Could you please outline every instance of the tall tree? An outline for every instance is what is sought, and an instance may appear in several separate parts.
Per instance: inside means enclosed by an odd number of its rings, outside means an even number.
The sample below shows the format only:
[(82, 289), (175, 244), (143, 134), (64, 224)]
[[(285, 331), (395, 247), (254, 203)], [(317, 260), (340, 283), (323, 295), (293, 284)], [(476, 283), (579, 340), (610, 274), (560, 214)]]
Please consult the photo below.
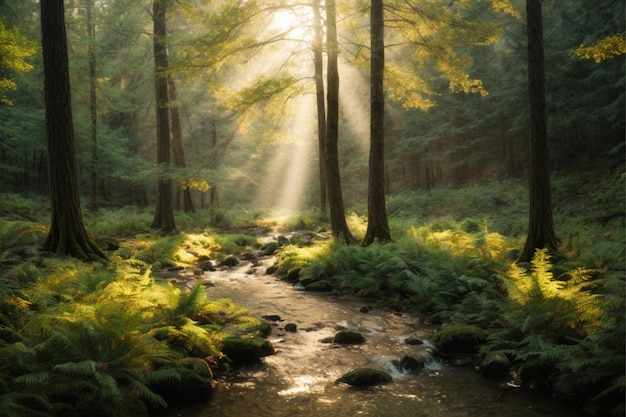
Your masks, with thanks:
[(74, 133), (72, 117), (67, 44), (63, 0), (40, 1), (43, 58), (44, 68), (44, 88), (46, 115), (46, 134), (52, 215), (50, 230), (44, 245), (46, 250), (62, 255), (68, 255), (83, 259), (96, 258), (105, 258), (104, 252), (88, 237), (83, 225), (78, 188), (74, 143)]
[[(171, 126), (172, 138), (171, 148), (174, 164), (178, 168), (185, 168), (186, 166), (180, 119), (180, 113), (177, 105), (170, 105)], [(183, 181), (183, 184), (178, 185), (176, 191), (176, 209), (180, 211), (181, 205), (181, 197), (184, 212), (196, 212), (191, 198), (190, 187), (187, 185), (188, 181)], [(171, 103), (176, 101), (177, 97), (176, 83), (173, 77), (168, 76), (169, 96), (168, 98)]]
[(346, 223), (340, 177), (338, 153), (339, 91), (338, 54), (336, 11), (334, 0), (326, 0), (327, 53), (328, 57), (327, 70), (327, 115), (326, 138), (326, 177), (328, 189), (328, 197), (332, 232), (334, 236), (343, 238), (348, 243), (353, 243), (355, 240)]
[(167, 171), (170, 165), (170, 139), (168, 89), (168, 78), (167, 73), (168, 65), (166, 27), (167, 0), (153, 0), (153, 44), (155, 71), (156, 124), (157, 156), (157, 162), (159, 169), (159, 176), (157, 186), (157, 201), (155, 213), (151, 227), (158, 228), (165, 233), (172, 232), (175, 228), (175, 223), (173, 209), (171, 177)]
[(371, 64), (370, 86), (371, 90), (370, 98), (371, 102), (370, 123), (369, 185), (368, 190), (368, 225), (363, 244), (368, 245), (376, 241), (390, 241), (391, 237), (387, 217), (385, 199), (384, 138), (384, 110), (385, 106), (383, 84), (385, 60), (384, 43), (384, 17), (383, 0), (371, 0)]
[(323, 30), (321, 16), (321, 0), (314, 0), (312, 5), (314, 34), (313, 49), (314, 74), (316, 89), (316, 102), (317, 114), (318, 136), (319, 160), (320, 203), (320, 211), (326, 214), (327, 198), (326, 163), (325, 157), (326, 151), (326, 110), (324, 93), (325, 93), (323, 77)]
[(530, 111), (529, 211), (528, 233), (524, 247), (518, 261), (529, 262), (537, 249), (546, 248), (552, 251), (557, 251), (557, 241), (554, 229), (552, 213), (550, 179), (548, 164), (547, 135), (547, 116), (545, 92), (545, 73), (541, 0), (526, 0), (527, 22), (528, 62), (528, 87)]
[(90, 106), (89, 106), (91, 125), (90, 133), (92, 146), (91, 150), (90, 179), (90, 202), (89, 209), (94, 212), (98, 210), (98, 147), (97, 136), (98, 132), (97, 125), (97, 108), (96, 85), (96, 57), (95, 44), (96, 40), (95, 29), (95, 24), (93, 18), (93, 12), (94, 0), (85, 0), (86, 4), (88, 47), (89, 75), (90, 93)]

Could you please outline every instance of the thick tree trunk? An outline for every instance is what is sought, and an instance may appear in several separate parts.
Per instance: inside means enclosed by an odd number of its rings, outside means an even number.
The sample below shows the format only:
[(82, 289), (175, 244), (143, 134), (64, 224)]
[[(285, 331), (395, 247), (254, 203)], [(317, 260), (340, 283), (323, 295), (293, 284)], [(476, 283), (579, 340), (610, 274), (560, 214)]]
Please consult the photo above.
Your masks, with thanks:
[(165, 234), (175, 230), (175, 224), (173, 211), (171, 179), (168, 172), (164, 172), (170, 165), (170, 134), (168, 112), (168, 88), (166, 71), (168, 67), (168, 63), (166, 43), (166, 18), (167, 0), (153, 0), (153, 23), (154, 27), (153, 42), (155, 73), (156, 113), (157, 161), (160, 171), (157, 186), (157, 201), (155, 214), (151, 227), (161, 229)]
[(384, 135), (384, 93), (383, 89), (384, 61), (384, 13), (382, 0), (372, 0), (371, 5), (371, 109), (370, 132), (369, 177), (368, 200), (368, 226), (362, 245), (368, 245), (376, 241), (392, 241), (387, 218), (385, 199)]
[(91, 151), (90, 178), (90, 200), (89, 209), (94, 212), (98, 212), (98, 154), (97, 131), (97, 108), (96, 85), (96, 64), (95, 41), (95, 25), (93, 19), (93, 0), (85, 0), (87, 12), (87, 32), (89, 45), (88, 48), (89, 70), (90, 90), (90, 105), (91, 127), (90, 133), (92, 146)]
[(555, 253), (558, 246), (553, 224), (551, 201), (551, 190), (548, 163), (547, 136), (547, 115), (545, 93), (545, 75), (541, 0), (527, 0), (526, 4), (527, 16), (528, 56), (528, 82), (530, 113), (530, 159), (529, 182), (529, 220), (528, 233), (525, 245), (518, 261), (526, 262), (531, 261), (536, 249), (545, 248)]
[[(183, 143), (182, 138), (182, 131), (178, 106), (172, 105), (170, 108), (172, 138), (172, 154), (174, 161), (174, 165), (179, 168), (184, 168), (186, 167)], [(182, 204), (184, 212), (195, 212), (195, 210), (191, 196), (189, 187), (184, 185), (178, 185), (176, 203), (176, 208), (180, 210), (180, 205), (181, 195), (183, 200)], [(168, 76), (169, 96), (170, 103), (177, 101), (177, 92), (174, 78)]]
[(332, 234), (337, 237), (343, 238), (347, 243), (354, 243), (355, 239), (348, 228), (346, 221), (341, 186), (338, 156), (338, 133), (339, 99), (338, 50), (336, 22), (335, 0), (326, 0), (327, 51), (328, 57), (327, 80), (327, 120), (326, 143), (326, 176), (327, 182)]
[(320, 209), (321, 213), (326, 213), (327, 203), (327, 188), (325, 159), (326, 149), (326, 124), (325, 91), (323, 77), (323, 55), (322, 51), (323, 45), (323, 33), (320, 7), (320, 0), (314, 0), (312, 7), (315, 33), (313, 49), (314, 73), (316, 88), (316, 98), (317, 110), (318, 132), (319, 162), (320, 201)]
[(44, 245), (44, 249), (62, 255), (68, 255), (82, 259), (107, 258), (100, 248), (88, 237), (83, 225), (80, 203), (75, 158), (74, 135), (71, 106), (69, 71), (63, 0), (47, 0), (40, 2), (42, 39), (44, 70), (44, 88), (46, 115), (46, 134), (52, 215), (50, 230)]

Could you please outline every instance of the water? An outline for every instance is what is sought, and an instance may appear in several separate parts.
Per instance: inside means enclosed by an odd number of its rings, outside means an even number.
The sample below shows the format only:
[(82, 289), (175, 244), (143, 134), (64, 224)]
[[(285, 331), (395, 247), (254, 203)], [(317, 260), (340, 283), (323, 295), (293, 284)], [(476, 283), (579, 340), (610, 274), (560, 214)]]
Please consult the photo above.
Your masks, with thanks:
[[(246, 307), (252, 316), (279, 315), (283, 320), (276, 323), (269, 338), (276, 349), (276, 354), (265, 359), (263, 364), (242, 371), (236, 377), (222, 381), (208, 402), (170, 411), (169, 417), (306, 417), (313, 416), (336, 417), (356, 416), (369, 417), (536, 417), (576, 417), (585, 415), (576, 407), (515, 388), (506, 382), (482, 378), (473, 367), (448, 367), (435, 360), (427, 340), (436, 328), (422, 324), (417, 317), (381, 310), (369, 302), (356, 298), (304, 292), (265, 273), (266, 268), (274, 260), (266, 259), (260, 265), (244, 264), (232, 269), (206, 273), (201, 277), (211, 298), (230, 298), (238, 305)], [(359, 389), (334, 383), (340, 376), (356, 367), (370, 367), (387, 370), (393, 377), (393, 383), (367, 389)], [(359, 330), (367, 340), (363, 345), (341, 346), (320, 342), (325, 338), (332, 337), (338, 327)], [(427, 357), (427, 367), (418, 373), (400, 372), (391, 364), (406, 355)], [(426, 340), (425, 345), (408, 345), (404, 341), (408, 336)], [(295, 323), (299, 329), (294, 333), (283, 331), (285, 323)], [(369, 303), (374, 308), (364, 314), (358, 310)]]

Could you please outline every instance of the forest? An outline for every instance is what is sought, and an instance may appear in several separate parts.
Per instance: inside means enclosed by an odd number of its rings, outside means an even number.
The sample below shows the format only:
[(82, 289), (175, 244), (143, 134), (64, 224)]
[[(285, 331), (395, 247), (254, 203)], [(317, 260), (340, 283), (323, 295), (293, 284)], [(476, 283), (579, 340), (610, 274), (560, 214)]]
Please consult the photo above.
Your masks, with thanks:
[[(532, 393), (573, 407), (583, 415), (624, 416), (626, 331), (625, 5), (621, 0), (487, 0), (221, 0), (0, 0), (0, 417), (151, 416), (221, 395), (250, 368), (273, 367), (268, 357), (282, 355), (275, 336), (291, 333), (282, 324), (226, 297), (211, 296), (218, 279), (246, 267), (249, 280), (271, 278), (298, 294), (342, 302), (356, 296), (364, 314), (383, 314), (419, 323), (420, 336), (446, 368), (460, 367), (509, 390)], [(350, 385), (376, 385), (333, 376), (330, 386), (306, 395), (331, 395), (333, 381)], [(189, 416), (221, 415), (217, 404), (208, 403), (207, 410)], [(320, 415), (307, 405), (285, 415)], [(394, 388), (369, 388), (366, 395), (379, 396)], [(342, 352), (360, 348), (343, 346), (336, 336), (332, 346)], [(441, 409), (426, 416), (457, 416)], [(495, 369), (484, 363), (497, 356)], [(329, 417), (348, 414), (330, 409)]]

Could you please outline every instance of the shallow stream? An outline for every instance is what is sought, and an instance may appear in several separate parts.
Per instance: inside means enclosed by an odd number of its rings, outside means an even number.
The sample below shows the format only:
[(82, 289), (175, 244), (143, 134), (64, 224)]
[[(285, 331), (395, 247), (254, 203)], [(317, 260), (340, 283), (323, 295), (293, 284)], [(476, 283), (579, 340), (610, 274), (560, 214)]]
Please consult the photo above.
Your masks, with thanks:
[[(304, 292), (264, 272), (273, 259), (265, 259), (255, 266), (244, 261), (237, 267), (205, 273), (199, 278), (203, 281), (211, 298), (229, 298), (255, 316), (278, 315), (282, 320), (275, 322), (270, 338), (277, 354), (265, 358), (263, 364), (240, 372), (237, 377), (222, 381), (208, 402), (181, 409), (172, 410), (168, 416), (193, 417), (345, 417), (349, 416), (380, 417), (531, 417), (537, 416), (566, 417), (585, 416), (582, 412), (573, 406), (518, 389), (503, 382), (481, 377), (473, 367), (451, 367), (434, 360), (428, 361), (425, 369), (417, 373), (398, 372), (391, 362), (407, 355), (427, 355), (430, 349), (427, 339), (437, 328), (421, 324), (418, 317), (381, 310), (373, 302), (351, 297)], [(386, 370), (392, 374), (394, 382), (374, 388), (360, 389), (334, 383), (341, 375), (357, 367), (371, 367)], [(363, 345), (340, 346), (320, 341), (334, 335), (338, 326), (359, 331), (367, 338)], [(425, 345), (407, 345), (404, 340), (409, 337), (425, 340)], [(296, 323), (297, 332), (286, 332), (283, 326), (288, 323)], [(372, 306), (371, 310), (365, 313), (360, 311), (365, 306)]]

